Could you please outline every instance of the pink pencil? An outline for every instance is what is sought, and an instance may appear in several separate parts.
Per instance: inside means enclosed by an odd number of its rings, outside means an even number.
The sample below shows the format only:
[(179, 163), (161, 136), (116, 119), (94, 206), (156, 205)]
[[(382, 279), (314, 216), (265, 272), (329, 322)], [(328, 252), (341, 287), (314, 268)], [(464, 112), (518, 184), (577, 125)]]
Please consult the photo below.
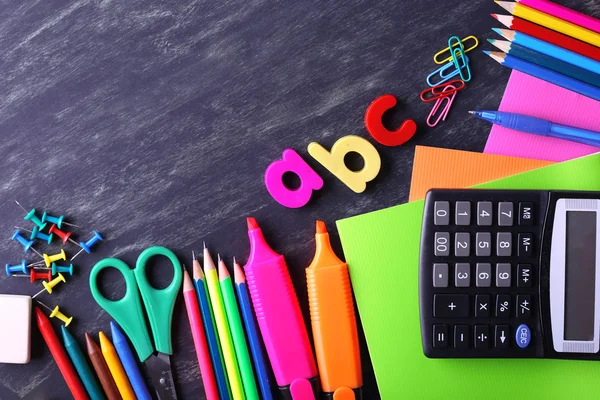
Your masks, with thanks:
[(515, 0), (521, 4), (569, 22), (593, 31), (600, 33), (600, 20), (552, 2), (545, 0)]
[(198, 301), (194, 286), (188, 273), (184, 271), (183, 293), (184, 297), (191, 330), (200, 368), (201, 375), (206, 395), (207, 400), (219, 400), (219, 396), (206, 339)]

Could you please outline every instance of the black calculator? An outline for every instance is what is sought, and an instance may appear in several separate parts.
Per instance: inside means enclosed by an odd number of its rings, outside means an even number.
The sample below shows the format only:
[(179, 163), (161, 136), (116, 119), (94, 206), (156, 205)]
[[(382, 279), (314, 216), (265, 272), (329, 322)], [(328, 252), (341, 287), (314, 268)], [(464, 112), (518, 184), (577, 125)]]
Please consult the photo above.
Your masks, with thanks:
[(429, 190), (425, 201), (420, 251), (419, 280), (420, 314), (423, 350), (426, 356), (432, 358), (534, 358), (600, 359), (600, 207), (600, 192), (525, 191), (521, 190), (444, 190)]

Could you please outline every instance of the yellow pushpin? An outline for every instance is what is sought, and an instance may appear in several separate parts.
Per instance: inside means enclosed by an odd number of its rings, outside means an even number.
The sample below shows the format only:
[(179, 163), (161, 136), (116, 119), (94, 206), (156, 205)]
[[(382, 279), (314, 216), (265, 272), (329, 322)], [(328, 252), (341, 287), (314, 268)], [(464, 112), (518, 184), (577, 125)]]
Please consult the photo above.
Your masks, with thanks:
[(43, 254), (43, 256), (45, 263), (47, 267), (50, 267), (53, 262), (60, 260), (66, 260), (66, 255), (64, 249), (62, 249), (61, 252), (50, 256), (46, 255), (48, 254)]
[(52, 309), (43, 303), (39, 301), (37, 301), (38, 303), (49, 311), (50, 311), (50, 318), (54, 318), (55, 317), (62, 321), (65, 325), (67, 328), (72, 321), (74, 317), (67, 317), (66, 315), (59, 311), (59, 306), (57, 306), (53, 309)]
[(58, 276), (52, 280), (48, 282), (42, 282), (44, 289), (39, 292), (33, 296), (32, 295), (32, 299), (36, 297), (45, 291), (46, 291), (50, 294), (52, 293), (52, 289), (61, 282), (61, 281), (66, 283), (66, 279), (64, 277), (61, 273), (58, 273)]

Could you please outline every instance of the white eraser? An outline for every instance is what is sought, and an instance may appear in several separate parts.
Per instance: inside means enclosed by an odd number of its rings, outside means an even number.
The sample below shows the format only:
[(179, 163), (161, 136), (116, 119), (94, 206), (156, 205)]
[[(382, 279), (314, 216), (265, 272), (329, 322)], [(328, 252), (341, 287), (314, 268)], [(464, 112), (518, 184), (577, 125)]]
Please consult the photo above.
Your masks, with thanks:
[(31, 314), (32, 298), (29, 296), (0, 294), (0, 326), (0, 363), (25, 364), (30, 361)]

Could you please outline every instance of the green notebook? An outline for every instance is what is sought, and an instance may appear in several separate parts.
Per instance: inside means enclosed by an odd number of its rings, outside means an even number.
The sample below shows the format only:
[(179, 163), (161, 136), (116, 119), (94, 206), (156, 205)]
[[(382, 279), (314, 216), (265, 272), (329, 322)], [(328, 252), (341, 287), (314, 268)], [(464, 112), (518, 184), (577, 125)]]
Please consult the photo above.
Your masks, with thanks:
[[(350, 272), (353, 287), (381, 395), (384, 400), (409, 399), (498, 399), (504, 400), (545, 398), (550, 399), (585, 399), (600, 398), (600, 362), (538, 359), (427, 359), (422, 352), (419, 315), (418, 284), (419, 247), (424, 201), (422, 200), (338, 221), (337, 225)], [(600, 191), (600, 153), (475, 186), (479, 188), (562, 190), (581, 190)]]

